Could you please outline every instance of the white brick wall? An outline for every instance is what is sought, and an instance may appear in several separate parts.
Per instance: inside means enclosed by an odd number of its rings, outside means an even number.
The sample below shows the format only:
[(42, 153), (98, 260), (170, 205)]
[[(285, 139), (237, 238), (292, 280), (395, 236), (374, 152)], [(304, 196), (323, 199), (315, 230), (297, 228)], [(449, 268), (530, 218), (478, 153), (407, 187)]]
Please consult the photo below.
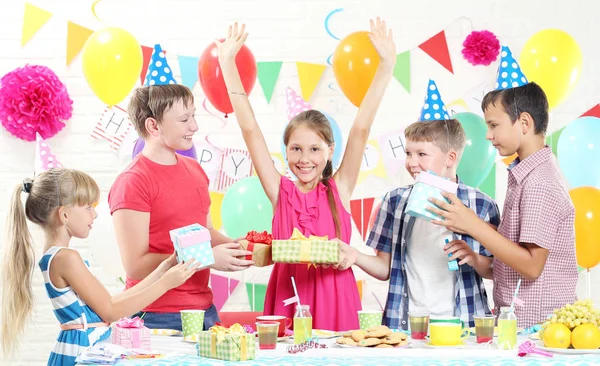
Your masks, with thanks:
[[(416, 46), (446, 26), (455, 75), (451, 74), (419, 50), (412, 53), (412, 94), (408, 94), (395, 80), (391, 83), (373, 129), (373, 136), (409, 124), (418, 115), (428, 77), (434, 78), (441, 90), (444, 100), (449, 103), (484, 81), (494, 81), (495, 67), (472, 67), (460, 56), (460, 43), (471, 30), (468, 20), (453, 21), (460, 16), (470, 17), (474, 29), (490, 29), (518, 55), (529, 36), (544, 28), (558, 28), (567, 31), (578, 41), (585, 58), (582, 77), (570, 98), (552, 112), (550, 132), (560, 128), (600, 101), (597, 36), (600, 32), (600, 25), (592, 15), (600, 12), (600, 3), (591, 1), (578, 3), (556, 0), (515, 1), (509, 0), (487, 2), (468, 0), (442, 1), (429, 0), (408, 2), (376, 0), (330, 1), (270, 0), (251, 1), (231, 0), (198, 1), (184, 0), (164, 1), (154, 0), (102, 1), (96, 8), (100, 21), (91, 15), (91, 1), (65, 0), (32, 1), (36, 5), (52, 12), (54, 16), (23, 49), (20, 45), (24, 0), (4, 2), (0, 16), (0, 75), (27, 63), (48, 65), (61, 77), (74, 101), (74, 116), (64, 130), (50, 141), (53, 151), (66, 166), (84, 170), (96, 179), (103, 191), (104, 200), (112, 181), (128, 161), (112, 154), (103, 142), (89, 140), (88, 135), (104, 107), (88, 87), (82, 73), (80, 59), (66, 68), (66, 21), (71, 20), (94, 30), (109, 25), (122, 27), (133, 33), (141, 44), (150, 46), (159, 42), (168, 52), (168, 59), (179, 81), (177, 55), (198, 56), (211, 40), (221, 35), (230, 21), (247, 21), (250, 34), (248, 43), (258, 61), (281, 60), (285, 61), (271, 104), (267, 106), (258, 82), (251, 98), (259, 121), (273, 151), (278, 151), (286, 110), (284, 91), (287, 85), (299, 90), (294, 61), (324, 63), (337, 42), (326, 34), (323, 24), (325, 16), (333, 9), (343, 7), (344, 11), (335, 15), (331, 21), (331, 29), (337, 36), (361, 29), (367, 29), (369, 17), (383, 15), (393, 28), (399, 52)], [(0, 221), (4, 222), (13, 186), (32, 174), (34, 159), (34, 144), (18, 140), (0, 128)], [(25, 365), (43, 364), (51, 348), (58, 329), (42, 286), (41, 276), (35, 271), (36, 308), (33, 321), (27, 331), (16, 364)], [(111, 266), (104, 253), (115, 251), (111, 219), (103, 210), (89, 239), (75, 241), (74, 245), (93, 263), (95, 271), (112, 293), (120, 289), (115, 279), (121, 268)], [(326, 87), (335, 80), (329, 68), (310, 102), (334, 116), (346, 137), (356, 109), (338, 92)], [(210, 137), (220, 146), (238, 146), (243, 142), (233, 117), (222, 130), (218, 121), (204, 112), (200, 106), (203, 96), (200, 87), (194, 89), (197, 98), (201, 131), (214, 134)], [(369, 179), (356, 190), (356, 197), (379, 196), (396, 185), (408, 183), (407, 177), (403, 174), (395, 183)], [(245, 287), (241, 283), (232, 296), (227, 309), (248, 309)], [(370, 291), (375, 291), (384, 300), (386, 287), (371, 280), (365, 288), (364, 307), (375, 307)], [(247, 282), (265, 282), (269, 271), (254, 269), (233, 276)], [(498, 167), (498, 197), (501, 205), (506, 178), (504, 167)], [(355, 230), (354, 245), (360, 246), (360, 236)], [(584, 296), (585, 282), (581, 279), (579, 295)], [(600, 295), (596, 284), (594, 299), (600, 304)], [(600, 269), (592, 272), (597, 284), (600, 277)], [(35, 230), (39, 255), (41, 234)], [(0, 234), (4, 237), (4, 225), (0, 225)], [(357, 278), (366, 277), (357, 271)]]

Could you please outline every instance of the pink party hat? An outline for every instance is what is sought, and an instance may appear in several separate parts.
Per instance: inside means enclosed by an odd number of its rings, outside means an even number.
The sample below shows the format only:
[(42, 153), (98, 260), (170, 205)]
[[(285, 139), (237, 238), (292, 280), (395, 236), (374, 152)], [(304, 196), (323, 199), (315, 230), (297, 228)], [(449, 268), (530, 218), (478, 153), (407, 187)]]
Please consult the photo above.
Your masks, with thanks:
[(35, 168), (34, 175), (35, 176), (39, 175), (42, 172), (48, 170), (52, 168), (61, 168), (63, 167), (61, 163), (52, 152), (49, 146), (46, 141), (38, 133), (36, 136)]
[(286, 92), (287, 97), (288, 111), (288, 121), (292, 120), (295, 116), (304, 111), (312, 109), (312, 106), (308, 103), (293, 90), (288, 86)]

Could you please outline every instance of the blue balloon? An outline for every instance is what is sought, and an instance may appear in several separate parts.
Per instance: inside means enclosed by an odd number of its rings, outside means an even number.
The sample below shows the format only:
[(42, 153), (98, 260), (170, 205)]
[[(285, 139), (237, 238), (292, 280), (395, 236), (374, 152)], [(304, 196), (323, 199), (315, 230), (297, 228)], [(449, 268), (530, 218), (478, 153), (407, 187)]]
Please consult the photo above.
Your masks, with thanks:
[(560, 135), (558, 142), (557, 151), (558, 160), (562, 171), (569, 184), (569, 189), (585, 186), (600, 188), (600, 118), (587, 116), (579, 118), (566, 126)]
[[(338, 168), (341, 162), (343, 149), (343, 137), (340, 129), (336, 121), (331, 116), (326, 113), (321, 112), (326, 116), (330, 123), (332, 128), (335, 146), (332, 161), (334, 169)], [(281, 143), (281, 149), (282, 155), (287, 163), (286, 148), (285, 144), (283, 142), (283, 136), (282, 134)], [(290, 174), (293, 178), (293, 173), (290, 172)], [(286, 168), (287, 169), (287, 164)]]

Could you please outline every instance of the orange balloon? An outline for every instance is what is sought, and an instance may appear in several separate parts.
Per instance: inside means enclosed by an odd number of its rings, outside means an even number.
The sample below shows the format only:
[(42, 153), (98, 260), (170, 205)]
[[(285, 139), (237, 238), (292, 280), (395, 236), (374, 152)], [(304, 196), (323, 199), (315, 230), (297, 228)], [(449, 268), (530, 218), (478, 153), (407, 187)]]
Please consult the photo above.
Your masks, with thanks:
[(600, 190), (592, 187), (584, 187), (575, 188), (569, 192), (575, 208), (575, 233), (577, 261), (580, 266), (589, 270), (600, 263), (600, 246), (597, 241), (600, 236)]
[(333, 55), (333, 70), (338, 84), (347, 98), (356, 106), (359, 107), (373, 79), (380, 62), (380, 58), (376, 50), (372, 44), (366, 31), (361, 31), (350, 34), (340, 41)]

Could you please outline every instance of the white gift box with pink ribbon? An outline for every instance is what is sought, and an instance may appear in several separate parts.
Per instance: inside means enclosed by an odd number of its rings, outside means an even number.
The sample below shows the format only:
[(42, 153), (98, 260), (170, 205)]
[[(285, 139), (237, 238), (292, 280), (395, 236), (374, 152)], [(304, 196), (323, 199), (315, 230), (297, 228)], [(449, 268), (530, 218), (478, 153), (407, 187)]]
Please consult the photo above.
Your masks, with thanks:
[(129, 349), (135, 348), (138, 349), (151, 350), (150, 329), (144, 326), (143, 320), (138, 317), (133, 318), (122, 318), (113, 325), (112, 334), (112, 343)]
[(445, 191), (453, 194), (457, 193), (458, 184), (446, 178), (441, 177), (431, 172), (421, 172), (416, 178), (416, 183), (414, 184), (407, 203), (405, 213), (411, 216), (423, 219), (428, 221), (435, 220), (439, 220), (444, 219), (439, 216), (427, 210), (426, 207), (435, 205), (427, 200), (431, 197), (444, 201), (449, 202), (441, 193)]

